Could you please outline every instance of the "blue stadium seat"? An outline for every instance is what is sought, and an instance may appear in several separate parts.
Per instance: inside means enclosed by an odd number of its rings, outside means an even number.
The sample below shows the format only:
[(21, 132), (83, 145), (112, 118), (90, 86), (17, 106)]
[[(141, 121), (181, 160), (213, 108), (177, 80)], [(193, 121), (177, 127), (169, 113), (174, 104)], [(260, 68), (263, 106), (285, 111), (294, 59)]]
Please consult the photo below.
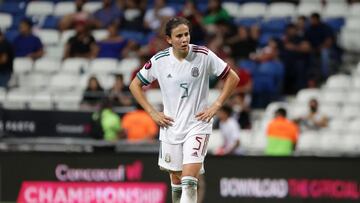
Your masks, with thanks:
[(42, 28), (51, 29), (57, 29), (59, 20), (59, 17), (53, 16), (46, 16), (46, 17), (42, 25), (41, 26)]
[(5, 37), (9, 42), (13, 42), (15, 38), (16, 38), (19, 33), (17, 30), (8, 30), (7, 32), (6, 30)]
[(238, 0), (238, 2), (242, 4), (245, 3), (255, 3), (253, 2), (262, 3), (268, 3), (266, 4), (270, 3), (270, 0)]
[(255, 25), (261, 22), (261, 18), (259, 17), (252, 18), (248, 17), (250, 18), (238, 18), (234, 19), (234, 21), (235, 25), (239, 26), (243, 26), (248, 27)]
[(14, 1), (6, 1), (0, 4), (0, 12), (12, 13), (10, 14), (14, 15), (17, 15), (23, 13), (24, 13), (25, 7), (25, 3), (18, 2)]
[(343, 27), (345, 23), (345, 19), (343, 18), (327, 18), (323, 21), (331, 27), (334, 31), (335, 32), (339, 33), (340, 32), (342, 27)]
[(273, 18), (262, 22), (261, 24), (261, 28), (262, 32), (284, 32), (286, 27), (286, 25), (290, 23), (290, 19), (288, 18)]
[(259, 47), (263, 47), (267, 45), (268, 41), (272, 38), (278, 38), (278, 39), (282, 37), (283, 33), (281, 32), (266, 32), (261, 34), (259, 39), (258, 42)]
[(142, 32), (132, 31), (127, 30), (123, 30), (118, 33), (126, 39), (131, 40), (132, 40), (140, 44), (140, 45), (144, 45), (148, 43), (148, 39), (147, 35)]
[(25, 16), (23, 15), (13, 15), (13, 22), (10, 28), (8, 29), (11, 30), (17, 30), (19, 25), (21, 21)]

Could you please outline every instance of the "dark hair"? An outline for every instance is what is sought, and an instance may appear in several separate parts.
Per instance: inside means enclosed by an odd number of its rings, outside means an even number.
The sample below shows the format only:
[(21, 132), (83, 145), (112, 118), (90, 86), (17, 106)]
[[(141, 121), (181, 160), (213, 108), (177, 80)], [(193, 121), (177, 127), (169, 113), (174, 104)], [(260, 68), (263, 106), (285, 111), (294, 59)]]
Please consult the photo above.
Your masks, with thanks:
[(165, 28), (165, 34), (170, 37), (171, 37), (171, 33), (173, 29), (180, 25), (184, 24), (184, 25), (188, 26), (189, 30), (191, 30), (191, 25), (189, 21), (185, 18), (181, 17), (175, 17), (173, 18), (172, 18), (166, 23)]
[(286, 117), (287, 115), (287, 110), (286, 112), (285, 108), (280, 108), (275, 111), (275, 116), (279, 116)]
[(320, 14), (315, 12), (316, 13), (312, 13), (311, 16), (311, 18), (316, 18), (314, 19), (320, 20), (321, 18)]
[(231, 116), (231, 115), (233, 111), (231, 107), (227, 105), (225, 105), (221, 107), (220, 110), (221, 111), (222, 111), (226, 114), (228, 115), (226, 116)]
[(293, 28), (296, 28), (296, 25), (292, 23), (290, 23), (286, 25), (286, 30)]
[(26, 24), (30, 27), (32, 27), (34, 24), (34, 22), (32, 21), (33, 20), (27, 17), (25, 17), (21, 19), (21, 22)]

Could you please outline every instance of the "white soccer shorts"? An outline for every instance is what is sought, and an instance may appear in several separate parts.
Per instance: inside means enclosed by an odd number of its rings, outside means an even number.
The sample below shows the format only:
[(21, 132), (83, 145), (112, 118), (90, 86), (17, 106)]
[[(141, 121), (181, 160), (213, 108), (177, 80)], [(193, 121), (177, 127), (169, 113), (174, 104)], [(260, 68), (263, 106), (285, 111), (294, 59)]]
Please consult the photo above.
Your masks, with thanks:
[[(207, 152), (207, 147), (209, 139), (209, 134), (202, 135), (194, 135), (185, 140), (185, 142), (181, 144), (170, 144), (163, 142), (160, 143), (159, 156), (158, 164), (162, 169), (170, 171), (182, 171), (183, 165), (191, 163), (203, 163)], [(200, 173), (204, 173), (203, 166)]]

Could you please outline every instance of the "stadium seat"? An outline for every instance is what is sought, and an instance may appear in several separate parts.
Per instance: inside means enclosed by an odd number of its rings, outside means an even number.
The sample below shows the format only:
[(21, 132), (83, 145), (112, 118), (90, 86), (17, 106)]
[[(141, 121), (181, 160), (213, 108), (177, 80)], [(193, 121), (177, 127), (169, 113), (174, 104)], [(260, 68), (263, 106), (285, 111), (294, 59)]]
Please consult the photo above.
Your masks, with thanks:
[(297, 15), (301, 15), (308, 16), (315, 12), (320, 13), (321, 13), (322, 9), (322, 8), (321, 4), (304, 3), (302, 3), (298, 5), (297, 10)]
[(128, 85), (131, 81), (131, 77), (133, 72), (140, 67), (140, 61), (136, 58), (124, 58), (126, 59), (122, 59), (119, 63), (119, 65), (116, 72), (119, 73), (123, 74), (124, 79), (124, 83)]
[(288, 109), (289, 118), (294, 119), (296, 119), (305, 116), (308, 112), (309, 111), (308, 104), (306, 103), (301, 103), (295, 102), (297, 103), (290, 103)]
[(13, 15), (19, 15), (24, 13), (25, 5), (27, 5), (23, 2), (7, 1), (2, 1), (0, 5), (0, 12), (4, 12), (9, 13)]
[(33, 73), (23, 75), (19, 75), (19, 84), (21, 88), (26, 89), (38, 90), (43, 89), (48, 85), (49, 79), (48, 75), (41, 73), (37, 73), (31, 72)]
[(57, 110), (75, 111), (79, 110), (80, 103), (82, 99), (82, 92), (80, 91), (68, 91), (66, 92), (55, 92), (53, 95), (54, 100), (55, 102), (55, 106)]
[(332, 155), (341, 153), (342, 147), (343, 137), (340, 135), (334, 132), (333, 132), (329, 131), (331, 132), (326, 132), (321, 136), (320, 143), (317, 145), (319, 146), (318, 149), (323, 153), (320, 155)]
[(314, 88), (310, 88), (306, 89), (302, 89), (297, 93), (296, 97), (296, 101), (302, 103), (306, 103), (307, 105), (309, 101), (314, 98), (319, 99), (320, 95), (320, 89)]
[(326, 0), (326, 3), (329, 4), (340, 5), (338, 4), (342, 5), (346, 5), (347, 4), (347, 0)]
[(12, 26), (13, 20), (12, 15), (11, 15), (7, 13), (0, 13), (0, 28), (1, 30), (5, 30)]
[(309, 132), (305, 131), (299, 137), (296, 147), (296, 152), (299, 154), (303, 155), (307, 155), (312, 154), (313, 156), (315, 152), (318, 151), (318, 146), (319, 144), (321, 139), (321, 135), (317, 133), (310, 131)]
[(283, 17), (276, 17), (278, 18), (273, 18), (265, 20), (261, 23), (261, 31), (264, 33), (271, 33), (269, 34), (280, 38), (285, 30), (286, 27), (290, 22), (289, 18)]
[(78, 75), (77, 74), (65, 73), (59, 73), (51, 77), (48, 88), (49, 89), (52, 91), (58, 91), (75, 89), (79, 85), (80, 81), (80, 79)]
[(60, 39), (60, 43), (62, 44), (66, 44), (69, 39), (73, 36), (75, 35), (75, 30), (67, 30), (63, 32)]
[(46, 29), (56, 29), (58, 28), (58, 24), (60, 19), (58, 16), (47, 15), (49, 16), (46, 16), (44, 20), (42, 22), (40, 26), (41, 28)]
[(359, 32), (360, 30), (360, 18), (358, 17), (348, 17), (347, 19), (346, 17), (346, 21), (345, 24), (344, 29), (348, 29), (350, 30)]
[(61, 66), (61, 71), (67, 73), (79, 74), (89, 72), (89, 60), (88, 60), (84, 58), (68, 58), (64, 60)]
[(347, 154), (351, 155), (358, 154), (360, 151), (360, 138), (359, 134), (350, 134), (348, 135), (343, 137), (343, 144), (342, 151)]
[(319, 112), (321, 112), (321, 114), (325, 115), (329, 118), (331, 119), (332, 118), (336, 118), (339, 114), (340, 116), (341, 111), (340, 106), (337, 104), (327, 103), (323, 103), (321, 104), (320, 104), (319, 108)]
[(337, 33), (339, 33), (344, 25), (345, 23), (345, 19), (342, 17), (338, 17), (336, 18), (328, 18), (324, 19), (324, 22), (328, 25)]
[(27, 16), (41, 16), (52, 15), (52, 14), (54, 11), (54, 6), (53, 2), (47, 1), (30, 1), (27, 5), (26, 10), (25, 12)]
[(352, 87), (355, 89), (359, 90), (360, 88), (360, 76), (356, 77), (353, 77)]
[(357, 17), (359, 18), (360, 16), (360, 4), (359, 2), (357, 3), (353, 3), (349, 5), (348, 15), (346, 16)]
[(289, 104), (286, 102), (273, 102), (271, 103), (266, 107), (264, 117), (266, 119), (273, 118), (274, 116), (275, 111), (280, 108), (285, 108), (288, 112), (289, 108)]
[(90, 73), (97, 74), (111, 74), (116, 72), (118, 63), (119, 62), (115, 59), (105, 58), (97, 58), (99, 59), (94, 59), (90, 64)]
[[(349, 90), (348, 96), (345, 100), (344, 98), (344, 105), (350, 104), (355, 105), (360, 105), (360, 93), (359, 88), (355, 89), (356, 88)], [(358, 82), (359, 84), (360, 86), (360, 82)]]
[(322, 0), (300, 0), (300, 4), (310, 4), (315, 5), (313, 4), (320, 5), (322, 4)]
[(240, 8), (239, 15), (242, 17), (263, 17), (266, 12), (266, 8), (267, 8), (266, 4), (262, 3), (244, 3)]
[(59, 1), (61, 2), (56, 3), (54, 9), (54, 15), (57, 16), (63, 16), (68, 14), (75, 13), (76, 9), (75, 3), (72, 1), (63, 1), (65, 2)]
[(104, 39), (108, 36), (108, 31), (105, 29), (100, 29), (92, 31), (92, 35), (93, 35), (96, 41), (100, 41)]
[(111, 89), (113, 85), (115, 82), (115, 76), (112, 74), (97, 74), (96, 77), (98, 78), (99, 82), (104, 89), (107, 90)]
[(345, 29), (343, 28), (340, 33), (340, 39), (339, 41), (342, 48), (349, 52), (351, 52), (360, 53), (360, 42), (358, 39), (359, 34), (360, 36), (360, 31), (356, 31), (349, 29)]
[(102, 8), (102, 2), (88, 1), (90, 2), (86, 2), (83, 8), (85, 12), (86, 11), (90, 13), (93, 13), (99, 9)]
[(33, 60), (31, 58), (25, 57), (16, 57), (14, 60), (13, 69), (15, 74), (20, 74), (27, 73), (31, 71), (33, 66)]
[(56, 72), (60, 70), (60, 64), (61, 64), (60, 60), (58, 60), (50, 58), (42, 57), (44, 58), (37, 59), (34, 64), (34, 71), (39, 72), (48, 73), (52, 73)]
[(322, 14), (324, 18), (333, 18), (342, 17), (346, 16), (346, 15), (348, 11), (348, 6), (345, 4), (327, 4), (324, 8)]
[(6, 96), (5, 100), (3, 104), (4, 108), (9, 109), (25, 109), (27, 105), (27, 103), (30, 99), (31, 98), (33, 93), (30, 91), (22, 89), (12, 89), (10, 90), (9, 90)]
[(208, 146), (208, 150), (211, 154), (215, 154), (218, 149), (223, 145), (224, 139), (222, 134), (221, 134), (220, 130), (214, 129), (216, 130), (213, 130), (209, 139)]
[(325, 85), (325, 88), (329, 89), (338, 90), (348, 90), (351, 86), (352, 80), (350, 76), (342, 74), (336, 74), (338, 75), (333, 75), (328, 78)]
[(347, 120), (345, 120), (342, 118), (337, 117), (339, 118), (334, 118), (329, 121), (328, 128), (329, 129), (334, 132), (338, 132), (339, 133), (343, 132), (346, 128), (347, 122)]
[(274, 2), (276, 3), (271, 3), (268, 7), (266, 15), (267, 18), (271, 18), (288, 17), (294, 17), (296, 13), (296, 8), (295, 4), (283, 2)]
[(228, 12), (230, 16), (235, 17), (233, 18), (239, 17), (240, 11), (239, 13), (240, 9), (240, 4), (237, 2), (223, 2), (222, 5), (223, 8)]
[(39, 37), (42, 43), (46, 46), (53, 45), (57, 45), (59, 42), (60, 38), (60, 34), (58, 30), (52, 29), (41, 29), (37, 30), (33, 33), (35, 34)]
[(45, 46), (45, 56), (43, 57), (49, 58), (56, 59), (54, 60), (59, 60), (63, 58), (64, 52), (64, 45), (60, 44), (61, 45), (53, 46)]
[(46, 91), (41, 91), (43, 92), (38, 92), (33, 95), (30, 99), (28, 103), (29, 103), (29, 108), (35, 110), (49, 110), (53, 109), (53, 103), (52, 98), (50, 93)]
[(249, 17), (247, 18), (244, 17), (240, 18), (236, 18), (234, 19), (234, 23), (238, 26), (240, 26), (251, 27), (251, 26), (259, 24), (261, 22), (261, 18), (259, 17)]
[(322, 103), (338, 104), (342, 104), (344, 99), (348, 95), (342, 90), (335, 91), (332, 89), (324, 89), (321, 94), (319, 98), (321, 104)]
[(1, 104), (5, 101), (6, 97), (6, 93), (7, 93), (5, 88), (0, 87), (0, 102)]
[(350, 121), (350, 123), (348, 123), (347, 130), (348, 132), (352, 132), (351, 133), (360, 135), (360, 116), (358, 116), (358, 117)]
[(358, 117), (359, 117), (360, 107), (359, 105), (345, 105), (342, 110), (340, 116), (341, 114), (341, 118), (348, 119), (352, 119)]

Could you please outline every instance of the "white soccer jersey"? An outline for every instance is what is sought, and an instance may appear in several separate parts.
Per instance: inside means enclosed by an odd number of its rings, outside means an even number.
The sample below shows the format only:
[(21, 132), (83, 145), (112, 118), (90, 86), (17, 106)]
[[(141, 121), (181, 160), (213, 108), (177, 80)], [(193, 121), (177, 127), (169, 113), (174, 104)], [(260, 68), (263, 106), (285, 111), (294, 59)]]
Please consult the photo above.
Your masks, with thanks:
[(164, 114), (174, 119), (173, 125), (167, 128), (160, 128), (160, 140), (170, 144), (177, 144), (182, 143), (186, 140), (188, 136), (196, 134), (210, 134), (212, 130), (212, 121), (208, 122), (198, 121), (195, 117), (196, 114), (202, 111), (209, 106), (208, 102), (209, 80), (210, 75), (215, 75), (219, 77), (225, 77), (230, 69), (225, 62), (205, 47), (189, 44), (189, 52), (187, 56), (184, 60), (180, 61), (174, 56), (172, 47), (166, 49), (158, 53), (151, 58), (138, 73), (137, 76), (144, 85), (148, 85), (152, 82), (157, 79), (161, 89), (164, 108)]

